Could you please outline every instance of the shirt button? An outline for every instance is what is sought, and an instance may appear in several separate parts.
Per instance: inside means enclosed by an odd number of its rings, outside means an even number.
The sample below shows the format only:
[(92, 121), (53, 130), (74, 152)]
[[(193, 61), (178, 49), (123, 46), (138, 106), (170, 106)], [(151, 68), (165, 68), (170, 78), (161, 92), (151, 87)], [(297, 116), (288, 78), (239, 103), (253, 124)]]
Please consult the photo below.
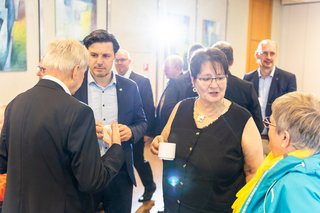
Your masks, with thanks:
[(192, 147), (190, 147), (189, 150), (192, 151)]
[(184, 164), (183, 167), (184, 169), (186, 166), (186, 164)]
[(197, 132), (196, 131), (196, 135), (199, 135), (201, 133)]
[(104, 107), (105, 107), (105, 104), (101, 105)]
[(181, 180), (180, 185), (183, 185), (183, 182)]
[(107, 119), (103, 118), (104, 121)]
[(180, 204), (180, 200), (177, 200), (177, 203)]

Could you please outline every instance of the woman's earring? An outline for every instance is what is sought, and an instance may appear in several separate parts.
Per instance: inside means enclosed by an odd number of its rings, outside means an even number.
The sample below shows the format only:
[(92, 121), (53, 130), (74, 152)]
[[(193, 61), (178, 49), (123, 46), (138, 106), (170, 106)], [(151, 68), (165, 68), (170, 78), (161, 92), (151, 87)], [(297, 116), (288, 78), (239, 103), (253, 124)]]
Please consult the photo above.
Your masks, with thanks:
[(197, 91), (195, 87), (193, 87), (193, 92), (197, 93)]

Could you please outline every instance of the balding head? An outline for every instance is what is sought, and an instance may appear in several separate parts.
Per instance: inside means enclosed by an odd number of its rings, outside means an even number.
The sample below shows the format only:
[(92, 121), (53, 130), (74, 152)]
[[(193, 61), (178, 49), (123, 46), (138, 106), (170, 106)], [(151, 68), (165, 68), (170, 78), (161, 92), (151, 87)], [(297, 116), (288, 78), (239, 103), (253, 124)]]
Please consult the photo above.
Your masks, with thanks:
[(119, 75), (123, 76), (130, 70), (130, 66), (132, 59), (131, 61), (131, 57), (128, 51), (124, 49), (119, 49), (117, 53), (116, 52), (115, 61), (115, 67)]
[(170, 79), (176, 78), (180, 75), (182, 74), (183, 66), (183, 61), (182, 57), (181, 57), (177, 55), (169, 55), (166, 59), (164, 63), (164, 72), (167, 78)]

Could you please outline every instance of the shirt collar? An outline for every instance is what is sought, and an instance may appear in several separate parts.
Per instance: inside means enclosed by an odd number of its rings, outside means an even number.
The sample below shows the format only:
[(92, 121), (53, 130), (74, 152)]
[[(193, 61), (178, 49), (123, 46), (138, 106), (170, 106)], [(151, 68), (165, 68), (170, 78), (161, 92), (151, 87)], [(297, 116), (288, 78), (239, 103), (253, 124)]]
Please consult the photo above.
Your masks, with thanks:
[(43, 79), (49, 80), (53, 81), (61, 86), (64, 90), (64, 91), (70, 95), (71, 95), (71, 93), (67, 86), (59, 79), (53, 76), (49, 75), (46, 75), (41, 78)]
[[(92, 76), (90, 71), (88, 71), (88, 85), (92, 84), (92, 83), (100, 87), (102, 87), (98, 85)], [(116, 82), (116, 77), (115, 72), (111, 71), (112, 73), (112, 77), (111, 82), (105, 87), (109, 87), (107, 86), (114, 84), (116, 85), (117, 81)]]
[(125, 75), (122, 76), (126, 78), (129, 79), (130, 76), (132, 72), (132, 70), (128, 70)]
[[(274, 66), (269, 76), (269, 77), (273, 77), (274, 75), (275, 70), (275, 66)], [(261, 78), (262, 77), (260, 68), (259, 67), (257, 71), (258, 71), (259, 78)]]

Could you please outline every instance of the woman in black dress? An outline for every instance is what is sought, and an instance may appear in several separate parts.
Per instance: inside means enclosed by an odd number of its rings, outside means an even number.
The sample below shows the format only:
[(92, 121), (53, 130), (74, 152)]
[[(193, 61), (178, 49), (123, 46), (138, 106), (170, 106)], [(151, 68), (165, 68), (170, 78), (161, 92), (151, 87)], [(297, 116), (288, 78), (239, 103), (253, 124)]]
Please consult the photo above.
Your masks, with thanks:
[(158, 147), (160, 142), (176, 143), (176, 158), (172, 161), (164, 161), (163, 176), (163, 186), (165, 213), (194, 213), (231, 212), (231, 206), (236, 197), (237, 192), (255, 173), (263, 159), (262, 143), (259, 132), (250, 113), (240, 106), (224, 98), (227, 82), (227, 75), (228, 65), (227, 60), (223, 52), (215, 48), (210, 49), (197, 51), (192, 58), (190, 66), (192, 82), (199, 95), (198, 98), (185, 99), (176, 105), (161, 135), (156, 137), (152, 143), (151, 150), (154, 154), (158, 154)]

